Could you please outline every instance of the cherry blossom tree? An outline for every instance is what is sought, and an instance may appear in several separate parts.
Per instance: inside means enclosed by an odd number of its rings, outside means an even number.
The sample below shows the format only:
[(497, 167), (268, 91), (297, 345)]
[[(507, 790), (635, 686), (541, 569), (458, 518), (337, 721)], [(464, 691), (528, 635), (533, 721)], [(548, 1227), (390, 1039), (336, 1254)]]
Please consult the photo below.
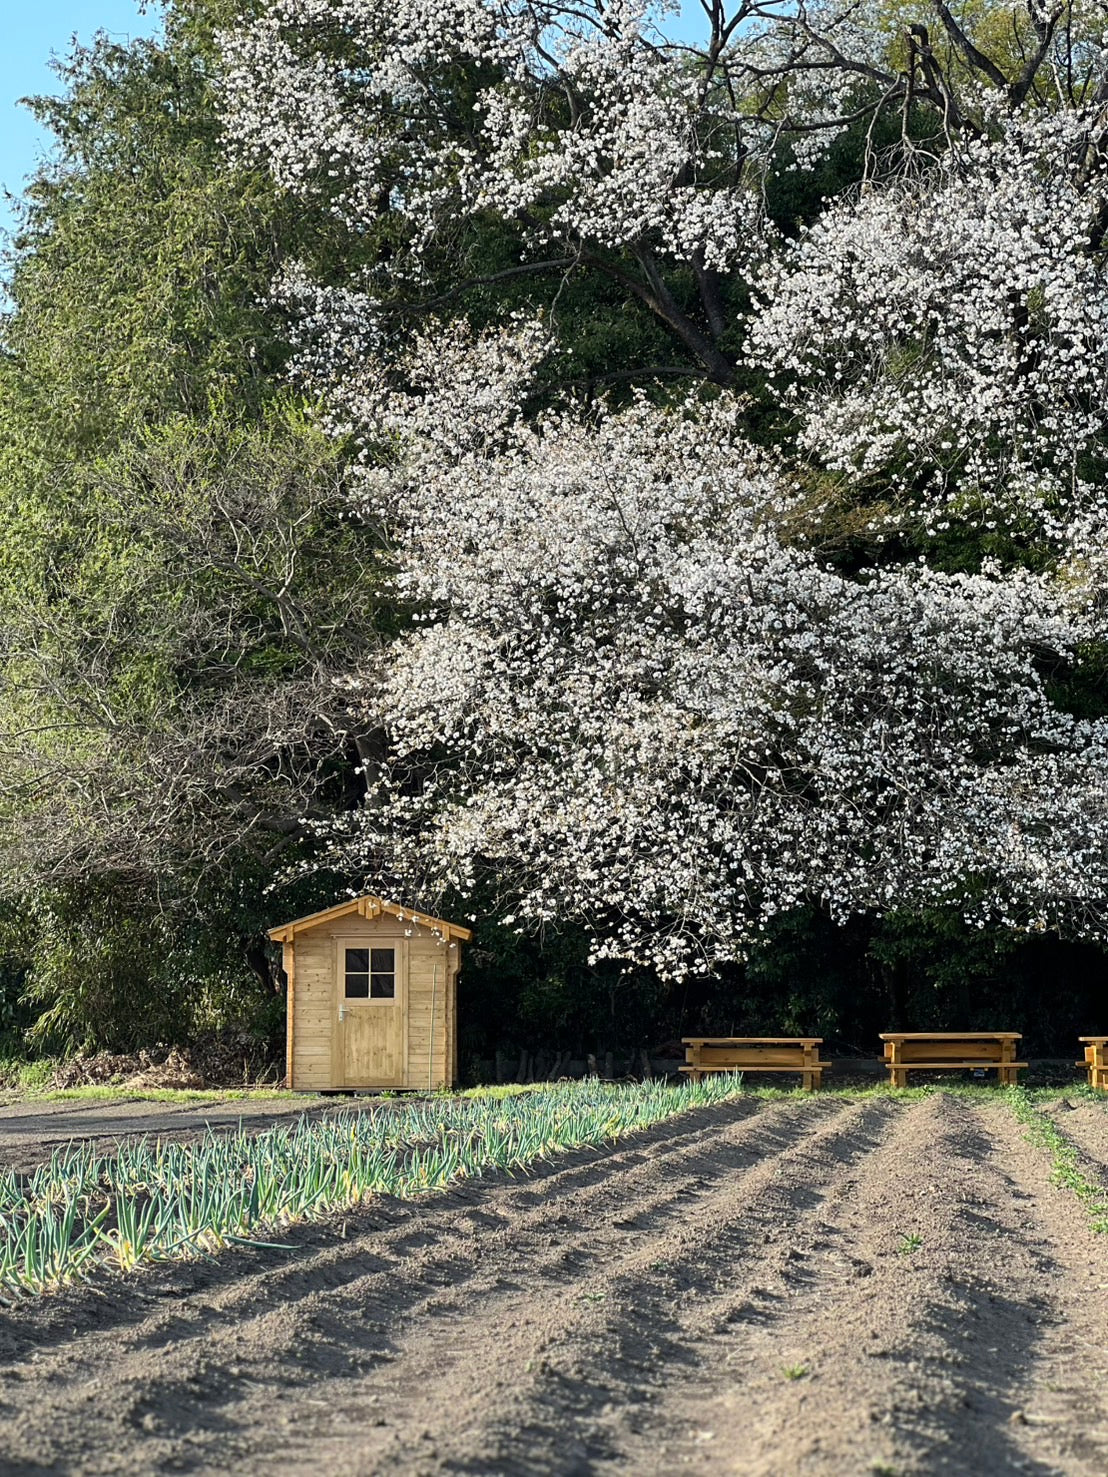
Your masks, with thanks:
[[(664, 45), (637, 3), (551, 7), (455, 0), (436, 11), (408, 3), (387, 7), (374, 0), (279, 0), (226, 40), (225, 96), (230, 140), (241, 158), (264, 164), (287, 189), (325, 198), (356, 233), (372, 233), (391, 223), (390, 250), (351, 284), (342, 302), (348, 319), (355, 302), (367, 322), (376, 322), (400, 283), (419, 293), (435, 249), (456, 247), (459, 221), (496, 218), (512, 227), (517, 259), (487, 280), (590, 271), (609, 279), (655, 314), (707, 377), (728, 383), (735, 365), (720, 344), (725, 332), (718, 274), (747, 259), (759, 240), (757, 200), (744, 185), (742, 147), (735, 144), (736, 113), (719, 65), (694, 66), (681, 49)], [(686, 264), (698, 283), (695, 303), (667, 278), (666, 263)], [(720, 17), (716, 50), (738, 23)]]
[[(413, 615), (386, 668), (350, 672), (349, 695), (388, 736), (389, 762), (367, 775), (367, 806), (330, 828), (330, 860), (412, 889), (499, 887), (505, 910), (525, 927), (572, 916), (591, 927), (598, 954), (646, 962), (669, 974), (743, 955), (774, 913), (816, 897), (835, 915), (943, 901), (977, 921), (1105, 934), (1107, 720), (1067, 712), (1057, 682), (1102, 642), (1105, 586), (1104, 109), (1108, 96), (1099, 5), (954, 13), (945, 5), (707, 4), (704, 45), (671, 42), (638, 7), (455, 0), (435, 10), (366, 0), (281, 0), (225, 41), (228, 140), (288, 189), (324, 198), (355, 235), (396, 242), (337, 284), (293, 263), (279, 289), (299, 317), (300, 367), (333, 429), (360, 447), (359, 510), (391, 543), (396, 593)], [(623, 408), (572, 401), (536, 412), (535, 372), (557, 335), (557, 312), (479, 333), (448, 321), (413, 333), (410, 310), (468, 221), (512, 230), (518, 259), (483, 282), (599, 273), (653, 313), (707, 384), (668, 402), (634, 391)], [(801, 222), (773, 221), (774, 180), (813, 171), (850, 130), (860, 140), (855, 184)], [(429, 299), (448, 317), (464, 282)], [(748, 375), (767, 376), (756, 402), (737, 389)], [(945, 551), (952, 531), (962, 537), (957, 571)]]
[(593, 928), (597, 954), (639, 960), (670, 974), (744, 954), (772, 914), (816, 896), (836, 915), (942, 900), (1018, 927), (1100, 929), (1107, 872), (1103, 775), (1108, 725), (1070, 717), (1049, 699), (1042, 658), (1065, 664), (1089, 631), (1083, 605), (1065, 608), (1050, 577), (1023, 572), (944, 575), (921, 564), (844, 576), (795, 536), (803, 491), (743, 436), (741, 401), (550, 414), (536, 423), (520, 413), (542, 334), (533, 326), (480, 339), (462, 330), (418, 340), (405, 365), (406, 391), (363, 390), (362, 410), (391, 455), (365, 470), (361, 496), (396, 529), (396, 582), (416, 617), (383, 673), (367, 670), (353, 681), (370, 714), (385, 716), (392, 758), (363, 811), (331, 832), (338, 862), (418, 891), (498, 886), (505, 908), (528, 927), (573, 916)]
[[(992, 140), (1007, 117), (1061, 112), (1084, 120), (1086, 159), (1099, 158), (1104, 59), (1104, 6), (1086, 1), (978, 7), (957, 18), (943, 0), (893, 6), (850, 0), (703, 0), (700, 42), (644, 0), (451, 0), (434, 8), (408, 0), (275, 0), (225, 37), (223, 89), (229, 143), (241, 158), (266, 167), (286, 190), (329, 204), (357, 240), (379, 243), (343, 285), (340, 322), (406, 337), (413, 310), (462, 300), (468, 289), (590, 274), (621, 290), (665, 327), (685, 366), (725, 385), (735, 378), (734, 295), (727, 290), (766, 249), (775, 178), (811, 167), (846, 130), (855, 130), (867, 181), (914, 176), (970, 140)], [(464, 232), (478, 222), (502, 236), (497, 268), (482, 275), (464, 246)]]

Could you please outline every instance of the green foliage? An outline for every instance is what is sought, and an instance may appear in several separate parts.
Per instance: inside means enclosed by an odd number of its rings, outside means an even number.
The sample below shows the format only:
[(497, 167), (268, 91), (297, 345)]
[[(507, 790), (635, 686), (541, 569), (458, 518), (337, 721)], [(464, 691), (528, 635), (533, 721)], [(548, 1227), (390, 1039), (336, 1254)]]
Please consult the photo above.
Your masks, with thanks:
[(986, 930), (967, 925), (958, 913), (936, 909), (918, 915), (893, 910), (875, 926), (867, 952), (889, 981), (909, 980), (902, 1007), (910, 1009), (919, 1030), (940, 1029), (944, 1023), (956, 1021), (961, 1029), (991, 1029), (985, 1022), (996, 1008), (993, 987), (1011, 973), (1012, 957), (1019, 945), (1018, 936), (999, 930)]
[(541, 937), (522, 935), (497, 923), (494, 916), (482, 917), (479, 907), (474, 943), (469, 947), (460, 984), (459, 1007), (463, 1050), (469, 1057), (488, 1061), (496, 1048), (544, 1048), (568, 1052), (583, 1060), (590, 1053), (601, 1055), (608, 1050), (630, 1050), (651, 1042), (671, 994), (649, 971), (626, 971), (616, 964), (588, 965), (588, 942), (582, 930), (549, 928)]
[[(352, 802), (357, 756), (330, 680), (331, 662), (347, 668), (372, 648), (379, 614), (373, 540), (344, 517), (342, 448), (321, 434), (282, 380), (288, 353), (281, 322), (264, 304), (274, 274), (289, 256), (348, 255), (335, 223), (282, 201), (262, 175), (230, 169), (223, 156), (213, 90), (215, 29), (239, 9), (225, 0), (171, 0), (164, 39), (119, 45), (104, 35), (59, 66), (60, 95), (33, 103), (55, 138), (54, 156), (32, 182), (9, 259), (11, 310), (3, 325), (0, 364), (0, 678), (5, 694), (0, 742), (0, 1031), (28, 1028), (36, 1046), (129, 1048), (220, 1027), (275, 1039), (281, 1006), (263, 932), (275, 910), (302, 911), (299, 896), (267, 897), (277, 869), (295, 860), (307, 818)], [(331, 692), (331, 711), (313, 698)]]
[(35, 111), (59, 141), (58, 161), (32, 182), (17, 240), (11, 290), (17, 309), (7, 328), (9, 384), (15, 394), (30, 391), (31, 430), (47, 448), (61, 439), (92, 447), (160, 412), (201, 412), (212, 393), (264, 394), (266, 361), (277, 363), (279, 352), (256, 305), (275, 260), (257, 249), (269, 239), (271, 207), (253, 181), (233, 178), (220, 164), (210, 108), (203, 107), (206, 84), (195, 57), (173, 57), (151, 41), (123, 48), (102, 40), (61, 69), (64, 97), (36, 100)]

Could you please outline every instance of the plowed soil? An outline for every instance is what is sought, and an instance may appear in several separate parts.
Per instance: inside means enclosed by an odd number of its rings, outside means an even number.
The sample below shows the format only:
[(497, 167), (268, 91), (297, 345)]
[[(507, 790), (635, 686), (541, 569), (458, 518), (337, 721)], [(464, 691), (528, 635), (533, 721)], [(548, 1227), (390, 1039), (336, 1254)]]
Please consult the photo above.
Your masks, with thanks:
[[(684, 1115), (608, 1150), (567, 1155), (523, 1178), (475, 1183), (421, 1203), (379, 1202), (337, 1224), (291, 1234), (296, 1251), (249, 1250), (71, 1290), (0, 1316), (0, 1469), (6, 1474), (87, 1473), (558, 1474), (671, 1472), (762, 1474), (1061, 1473), (1102, 1477), (1108, 1469), (1108, 1237), (1095, 1235), (1075, 1197), (1049, 1183), (1049, 1164), (1003, 1105), (938, 1094), (913, 1102), (882, 1096), (751, 1099)], [(1102, 1173), (1108, 1148), (1108, 1109), (1088, 1103), (1058, 1118)]]

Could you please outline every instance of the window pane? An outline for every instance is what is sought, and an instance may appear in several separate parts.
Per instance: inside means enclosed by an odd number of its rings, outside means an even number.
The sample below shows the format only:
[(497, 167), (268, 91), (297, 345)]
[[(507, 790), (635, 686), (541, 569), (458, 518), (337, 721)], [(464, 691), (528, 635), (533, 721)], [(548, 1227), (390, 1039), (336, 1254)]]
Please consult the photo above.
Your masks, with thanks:
[(369, 967), (373, 973), (393, 974), (395, 972), (394, 953), (393, 948), (375, 948), (370, 951), (371, 961)]
[(395, 997), (395, 976), (391, 974), (374, 974), (371, 978), (371, 988), (370, 992), (371, 998), (380, 999), (391, 999)]
[(345, 952), (346, 962), (345, 968), (349, 972), (363, 973), (369, 971), (369, 950), (362, 948), (347, 948)]
[(368, 998), (370, 993), (369, 984), (369, 974), (360, 974), (348, 973), (345, 978), (345, 998)]

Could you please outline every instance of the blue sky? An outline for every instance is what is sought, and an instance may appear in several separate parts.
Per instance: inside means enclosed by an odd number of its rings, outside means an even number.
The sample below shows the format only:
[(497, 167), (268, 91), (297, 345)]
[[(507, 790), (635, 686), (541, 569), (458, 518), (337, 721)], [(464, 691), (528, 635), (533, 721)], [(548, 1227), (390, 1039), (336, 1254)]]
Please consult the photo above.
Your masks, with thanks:
[[(144, 15), (137, 0), (19, 0), (10, 8), (16, 13), (3, 17), (3, 44), (0, 48), (0, 185), (17, 194), (45, 146), (44, 138), (25, 109), (18, 107), (19, 97), (56, 91), (56, 82), (48, 67), (51, 54), (66, 55), (74, 35), (88, 42), (98, 30), (105, 30), (122, 39), (155, 31), (159, 20), (154, 6)], [(12, 219), (5, 203), (0, 199), (0, 227), (7, 227)]]

